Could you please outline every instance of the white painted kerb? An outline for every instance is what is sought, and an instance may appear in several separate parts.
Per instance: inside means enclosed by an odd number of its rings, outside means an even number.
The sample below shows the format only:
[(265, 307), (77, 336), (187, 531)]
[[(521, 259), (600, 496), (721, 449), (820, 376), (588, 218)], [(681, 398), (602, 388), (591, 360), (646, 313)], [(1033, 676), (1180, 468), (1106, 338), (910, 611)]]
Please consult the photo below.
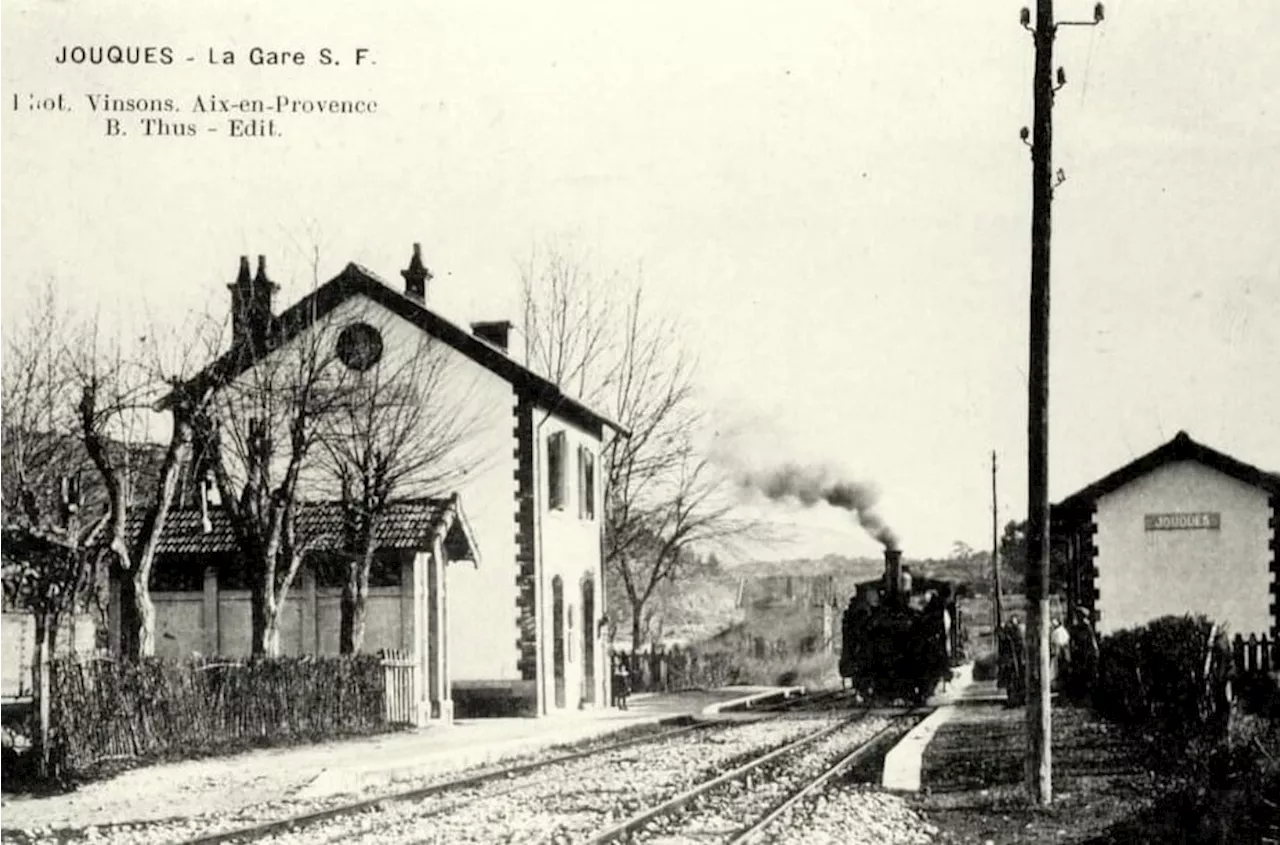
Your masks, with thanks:
[(951, 704), (939, 708), (910, 731), (885, 757), (882, 779), (882, 786), (887, 789), (906, 791), (919, 791), (921, 786), (923, 753), (939, 727), (950, 719), (955, 709)]

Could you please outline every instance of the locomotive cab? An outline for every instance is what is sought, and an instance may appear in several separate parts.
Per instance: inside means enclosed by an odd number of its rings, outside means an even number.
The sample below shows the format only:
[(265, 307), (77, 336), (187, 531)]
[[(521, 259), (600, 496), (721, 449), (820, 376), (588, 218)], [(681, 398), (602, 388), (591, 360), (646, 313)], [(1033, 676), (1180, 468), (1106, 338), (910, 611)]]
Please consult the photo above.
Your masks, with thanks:
[(951, 678), (950, 667), (960, 660), (961, 626), (956, 604), (957, 591), (951, 582), (915, 577), (902, 563), (901, 550), (886, 549), (885, 570), (881, 578), (859, 583), (843, 617), (840, 673), (864, 699), (889, 701), (900, 700), (920, 702), (928, 698), (939, 682)]

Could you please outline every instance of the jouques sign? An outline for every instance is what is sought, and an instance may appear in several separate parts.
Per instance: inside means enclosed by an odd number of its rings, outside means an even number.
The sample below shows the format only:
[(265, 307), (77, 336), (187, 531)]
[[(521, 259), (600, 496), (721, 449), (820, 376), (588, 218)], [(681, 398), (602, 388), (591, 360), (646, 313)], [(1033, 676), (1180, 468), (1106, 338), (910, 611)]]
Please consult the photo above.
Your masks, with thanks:
[(1147, 514), (1144, 519), (1146, 531), (1172, 530), (1190, 530), (1194, 529), (1215, 530), (1220, 529), (1221, 523), (1220, 512), (1190, 512), (1181, 513)]

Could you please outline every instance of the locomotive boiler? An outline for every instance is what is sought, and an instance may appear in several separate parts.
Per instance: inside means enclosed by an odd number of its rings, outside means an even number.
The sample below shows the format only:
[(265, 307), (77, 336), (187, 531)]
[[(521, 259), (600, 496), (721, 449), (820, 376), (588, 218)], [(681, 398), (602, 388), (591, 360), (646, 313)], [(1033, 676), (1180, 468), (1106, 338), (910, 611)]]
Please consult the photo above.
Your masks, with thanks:
[(902, 551), (890, 548), (885, 551), (885, 568), (882, 577), (857, 584), (842, 619), (842, 647), (839, 664), (840, 674), (864, 700), (891, 703), (897, 701), (921, 703), (931, 695), (939, 683), (951, 678), (951, 667), (962, 661), (963, 626), (956, 598), (965, 589), (952, 582), (913, 576), (902, 562)]

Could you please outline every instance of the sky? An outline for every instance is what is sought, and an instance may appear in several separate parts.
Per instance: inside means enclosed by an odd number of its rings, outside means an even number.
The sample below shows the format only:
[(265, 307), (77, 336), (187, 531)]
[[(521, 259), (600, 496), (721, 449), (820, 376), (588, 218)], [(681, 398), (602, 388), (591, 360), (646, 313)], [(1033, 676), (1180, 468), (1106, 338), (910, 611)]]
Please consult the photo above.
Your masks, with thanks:
[[(192, 311), (222, 313), (240, 254), (265, 254), (285, 305), (312, 286), (314, 249), (323, 281), (354, 260), (396, 284), (416, 241), (434, 275), (427, 303), (458, 322), (516, 317), (520, 263), (539, 243), (575, 243), (599, 270), (641, 274), (652, 305), (678, 322), (700, 360), (699, 393), (718, 429), (744, 438), (756, 458), (830, 463), (881, 490), (881, 509), (909, 556), (944, 555), (956, 540), (987, 549), (991, 530), (991, 451), (999, 453), (1000, 522), (1025, 516), (1030, 159), (1017, 131), (1031, 120), (1032, 43), (1013, 2), (617, 2), (149, 3), (6, 0), (3, 7), (2, 304), (5, 328), (21, 318), (36, 286), (53, 279), (72, 305), (125, 323), (143, 313), (177, 323)], [(1102, 26), (1061, 28), (1055, 53), (1069, 80), (1055, 100), (1055, 164), (1067, 177), (1054, 196), (1049, 495), (1059, 500), (1181, 431), (1262, 468), (1280, 470), (1280, 53), (1267, 33), (1280, 32), (1280, 6), (1270, 1), (1114, 3)], [(277, 116), (278, 138), (228, 138), (224, 116), (189, 113), (196, 97), (376, 98), (376, 115)], [(782, 507), (759, 512), (794, 527), (795, 542), (777, 555), (874, 554), (877, 547), (845, 513)], [(121, 116), (129, 135), (110, 137), (85, 95), (173, 99), (182, 112), (171, 120), (221, 128), (192, 137), (143, 137), (135, 114)], [(59, 65), (53, 56), (72, 45), (169, 46), (173, 65)], [(306, 52), (303, 66), (250, 66), (251, 47)], [(1058, 1), (1058, 19), (1090, 19), (1092, 3)], [(29, 100), (62, 94), (70, 112), (32, 111)], [(233, 66), (208, 63), (228, 49), (239, 59)], [(323, 46), (341, 63), (319, 65)]]

